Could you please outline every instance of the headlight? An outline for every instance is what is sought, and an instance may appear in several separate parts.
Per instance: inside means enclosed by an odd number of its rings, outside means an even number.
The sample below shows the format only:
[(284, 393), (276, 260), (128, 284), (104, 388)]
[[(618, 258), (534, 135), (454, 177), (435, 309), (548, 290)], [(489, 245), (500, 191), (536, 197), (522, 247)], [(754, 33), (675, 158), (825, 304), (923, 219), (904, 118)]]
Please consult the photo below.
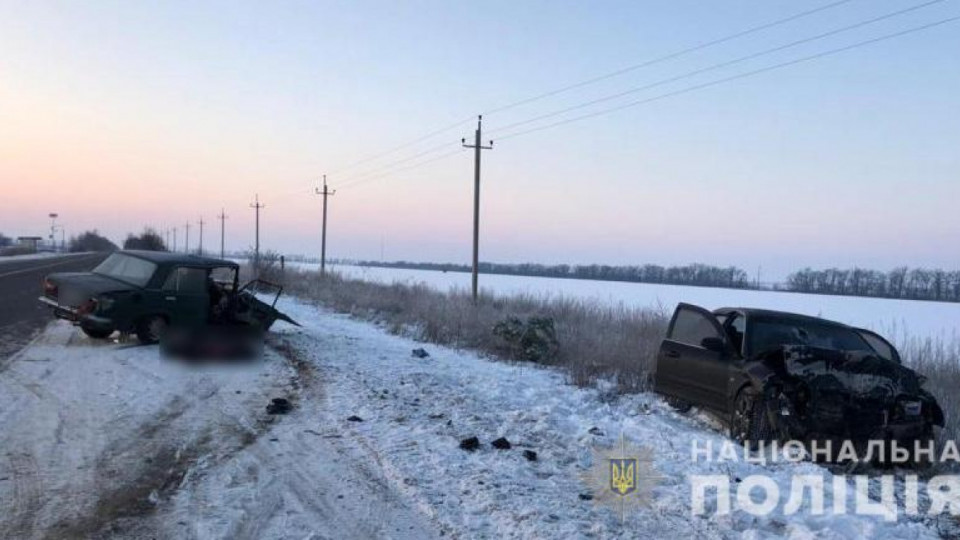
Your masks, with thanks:
[(98, 299), (99, 312), (103, 312), (108, 311), (113, 307), (115, 303), (115, 299), (111, 297), (103, 296)]

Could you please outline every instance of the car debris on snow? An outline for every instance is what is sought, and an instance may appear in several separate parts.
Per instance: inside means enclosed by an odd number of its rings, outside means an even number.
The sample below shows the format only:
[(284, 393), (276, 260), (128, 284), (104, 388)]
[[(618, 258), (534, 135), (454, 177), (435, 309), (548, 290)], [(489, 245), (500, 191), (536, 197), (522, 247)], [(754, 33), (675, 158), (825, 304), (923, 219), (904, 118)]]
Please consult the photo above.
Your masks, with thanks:
[(412, 350), (411, 356), (422, 359), (430, 357), (430, 354), (423, 348), (416, 348)]
[(266, 406), (266, 410), (268, 414), (288, 414), (292, 409), (292, 404), (286, 398), (272, 398), (271, 403)]
[(478, 438), (474, 436), (461, 440), (459, 446), (460, 449), (468, 451), (475, 451), (480, 447), (480, 443)]
[(494, 448), (502, 450), (506, 450), (511, 448), (511, 443), (504, 437), (500, 437), (492, 442), (491, 444)]

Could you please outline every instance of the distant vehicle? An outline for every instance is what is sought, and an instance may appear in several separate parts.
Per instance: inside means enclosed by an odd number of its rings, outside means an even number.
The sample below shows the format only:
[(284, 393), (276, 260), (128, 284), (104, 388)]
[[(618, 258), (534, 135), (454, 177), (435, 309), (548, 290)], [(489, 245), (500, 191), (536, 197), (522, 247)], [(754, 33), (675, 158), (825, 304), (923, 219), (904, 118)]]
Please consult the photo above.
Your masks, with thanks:
[[(55, 316), (72, 322), (91, 338), (107, 338), (115, 331), (135, 333), (142, 344), (156, 343), (168, 327), (190, 330), (202, 329), (206, 325), (244, 327), (265, 331), (278, 319), (298, 324), (274, 308), (282, 288), (257, 279), (239, 288), (239, 264), (230, 261), (176, 253), (126, 250), (113, 253), (89, 273), (52, 273), (45, 278), (40, 302), (52, 308)], [(252, 292), (266, 286), (277, 291), (272, 305), (259, 300)]]
[(932, 437), (933, 426), (944, 426), (944, 414), (933, 396), (921, 387), (925, 379), (902, 364), (896, 348), (876, 333), (809, 316), (757, 309), (723, 308), (711, 312), (697, 306), (682, 303), (676, 308), (657, 358), (655, 390), (682, 410), (693, 405), (714, 411), (728, 421), (732, 438), (749, 443), (774, 439), (817, 440), (927, 440)]

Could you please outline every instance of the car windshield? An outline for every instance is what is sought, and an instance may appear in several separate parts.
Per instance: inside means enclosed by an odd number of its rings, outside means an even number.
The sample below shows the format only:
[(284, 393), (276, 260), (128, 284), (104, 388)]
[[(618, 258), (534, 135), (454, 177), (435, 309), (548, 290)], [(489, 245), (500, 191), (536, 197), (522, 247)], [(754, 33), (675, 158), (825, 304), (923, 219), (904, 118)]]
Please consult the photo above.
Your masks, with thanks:
[(819, 348), (846, 351), (857, 351), (872, 352), (871, 348), (857, 332), (842, 326), (798, 319), (780, 318), (763, 318), (753, 320), (749, 338), (750, 350), (755, 354), (778, 349), (785, 345), (805, 345)]
[(155, 263), (125, 254), (116, 253), (111, 255), (99, 265), (93, 269), (93, 273), (110, 277), (134, 285), (141, 287), (145, 286), (153, 275), (157, 267)]

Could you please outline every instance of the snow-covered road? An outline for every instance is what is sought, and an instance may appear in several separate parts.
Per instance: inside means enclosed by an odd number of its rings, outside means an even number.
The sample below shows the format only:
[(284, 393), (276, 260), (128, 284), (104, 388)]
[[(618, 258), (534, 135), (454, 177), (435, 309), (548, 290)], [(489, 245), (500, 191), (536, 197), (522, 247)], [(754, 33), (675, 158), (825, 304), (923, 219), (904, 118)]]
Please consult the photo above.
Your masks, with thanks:
[[(156, 348), (94, 342), (63, 323), (53, 323), (39, 340), (0, 365), (0, 500), (0, 536), (20, 538), (75, 537), (170, 538), (385, 538), (616, 537), (762, 538), (780, 536), (842, 538), (862, 537), (935, 538), (932, 530), (904, 519), (889, 524), (877, 516), (785, 514), (757, 517), (738, 512), (723, 517), (691, 515), (689, 474), (733, 474), (744, 477), (761, 471), (788, 485), (790, 475), (824, 471), (811, 463), (759, 464), (691, 462), (692, 441), (719, 445), (725, 439), (698, 418), (675, 414), (653, 395), (617, 397), (597, 389), (576, 389), (553, 370), (486, 360), (473, 354), (426, 345), (430, 358), (413, 358), (411, 348), (425, 346), (365, 323), (284, 298), (281, 308), (305, 327), (277, 326), (265, 361), (249, 368), (198, 370), (159, 360)], [(596, 448), (613, 447), (622, 433), (630, 443), (652, 448), (659, 479), (650, 507), (633, 510), (623, 521), (616, 511), (589, 499), (599, 488), (584, 482)], [(295, 408), (287, 415), (269, 416), (263, 408), (274, 397), (290, 398)], [(461, 438), (478, 436), (481, 447), (472, 453), (457, 448)], [(493, 449), (489, 443), (502, 435), (513, 444), (510, 450)], [(523, 450), (537, 452), (537, 461), (525, 459)]]

